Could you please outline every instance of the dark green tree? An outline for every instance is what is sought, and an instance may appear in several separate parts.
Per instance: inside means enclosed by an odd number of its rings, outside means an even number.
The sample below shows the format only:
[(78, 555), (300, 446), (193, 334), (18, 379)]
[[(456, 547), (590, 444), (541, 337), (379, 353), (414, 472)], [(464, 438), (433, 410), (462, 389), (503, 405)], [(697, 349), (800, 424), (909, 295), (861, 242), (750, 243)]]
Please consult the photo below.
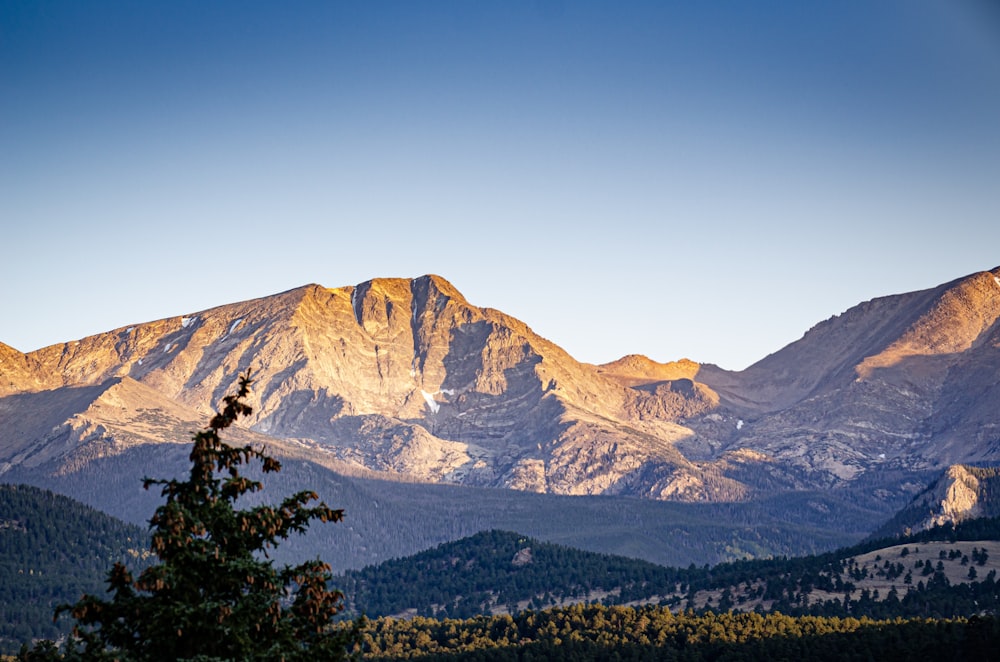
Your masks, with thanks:
[(64, 659), (141, 661), (150, 660), (333, 660), (345, 658), (358, 635), (358, 627), (331, 625), (342, 606), (343, 594), (329, 588), (330, 567), (319, 559), (277, 569), (266, 553), (293, 532), (304, 532), (312, 520), (340, 522), (344, 513), (322, 504), (307, 506), (319, 497), (305, 490), (285, 499), (278, 507), (263, 505), (243, 510), (235, 508), (238, 497), (261, 489), (263, 484), (241, 475), (241, 466), (259, 460), (264, 473), (279, 472), (280, 462), (251, 446), (233, 447), (220, 440), (220, 432), (253, 411), (245, 402), (251, 383), (249, 371), (240, 377), (238, 392), (223, 399), (226, 406), (212, 418), (207, 428), (194, 435), (187, 480), (144, 479), (144, 486), (160, 485), (166, 501), (150, 519), (151, 549), (159, 561), (135, 578), (125, 566), (117, 562), (108, 575), (110, 600), (85, 595), (77, 604), (59, 608), (73, 615), (75, 639), (68, 643)]

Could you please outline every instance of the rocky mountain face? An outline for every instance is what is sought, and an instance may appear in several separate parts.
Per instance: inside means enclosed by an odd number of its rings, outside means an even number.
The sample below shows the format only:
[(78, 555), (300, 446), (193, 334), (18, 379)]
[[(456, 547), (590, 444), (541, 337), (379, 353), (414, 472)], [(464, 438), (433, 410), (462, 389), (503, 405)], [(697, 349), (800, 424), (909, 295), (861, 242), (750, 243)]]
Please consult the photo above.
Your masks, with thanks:
[(964, 465), (952, 465), (882, 527), (876, 532), (876, 536), (889, 537), (928, 530), (933, 527), (947, 524), (956, 525), (975, 518), (1000, 516), (1000, 467), (979, 467)]
[(15, 476), (65, 476), (110, 457), (187, 441), (248, 367), (254, 371), (253, 414), (237, 437), (266, 444), (275, 452), (350, 475), (568, 495), (610, 495), (685, 502), (749, 502), (782, 494), (834, 487), (855, 492), (889, 516), (950, 464), (1000, 462), (1000, 324), (1000, 267), (927, 290), (871, 300), (817, 325), (798, 341), (738, 373), (684, 360), (663, 364), (635, 355), (600, 367), (579, 362), (521, 322), (498, 311), (470, 305), (456, 288), (440, 277), (380, 279), (332, 290), (313, 284), (268, 297), (128, 327), (24, 354), (0, 343), (0, 481)]
[(658, 380), (631, 387), (594, 367), (576, 362), (559, 347), (533, 333), (526, 325), (497, 311), (473, 307), (445, 279), (429, 276), (413, 280), (383, 279), (337, 289), (308, 286), (270, 297), (121, 329), (22, 355), (6, 347), (0, 366), (3, 409), (16, 431), (0, 450), (1, 467), (60, 459), (97, 444), (105, 452), (139, 443), (186, 440), (163, 433), (177, 430), (168, 421), (194, 421), (206, 415), (234, 385), (239, 372), (252, 367), (256, 380), (250, 429), (269, 437), (311, 445), (352, 466), (424, 480), (567, 494), (648, 494), (658, 498), (674, 496), (711, 497), (686, 487), (694, 476), (698, 485), (712, 480), (674, 448), (674, 442), (691, 432), (675, 421), (718, 405), (712, 390), (687, 378)]
[(836, 485), (881, 469), (940, 470), (954, 463), (995, 462), (1000, 458), (1000, 415), (996, 375), (1000, 374), (1000, 268), (966, 277), (929, 290), (876, 299), (857, 306), (812, 328), (803, 338), (736, 375), (707, 370), (696, 377), (721, 394), (724, 407), (746, 418), (740, 435), (727, 444), (750, 448), (802, 469), (814, 480)]

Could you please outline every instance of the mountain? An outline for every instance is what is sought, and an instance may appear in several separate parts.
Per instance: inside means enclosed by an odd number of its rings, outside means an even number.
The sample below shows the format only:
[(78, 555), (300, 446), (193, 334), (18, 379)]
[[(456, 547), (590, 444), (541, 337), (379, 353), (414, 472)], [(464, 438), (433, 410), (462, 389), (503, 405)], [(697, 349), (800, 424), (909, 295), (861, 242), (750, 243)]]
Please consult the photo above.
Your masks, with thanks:
[[(275, 489), (312, 479), (364, 510), (377, 500), (399, 511), (393, 522), (416, 545), (447, 540), (485, 528), (510, 528), (552, 540), (567, 534), (601, 552), (633, 547), (648, 558), (679, 519), (687, 519), (698, 542), (674, 547), (715, 559), (774, 553), (808, 543), (794, 531), (831, 544), (848, 544), (880, 526), (952, 464), (1000, 462), (1000, 395), (995, 377), (1000, 367), (1000, 267), (922, 291), (873, 299), (813, 327), (803, 338), (738, 373), (684, 360), (663, 364), (635, 355), (599, 367), (581, 362), (501, 311), (473, 306), (446, 279), (431, 275), (413, 279), (377, 279), (333, 290), (313, 284), (276, 295), (118, 329), (24, 354), (0, 344), (0, 480), (25, 482), (64, 492), (134, 523), (149, 518), (156, 497), (135, 488), (141, 476), (183, 471), (186, 443), (248, 367), (254, 369), (253, 414), (231, 440), (263, 445), (287, 463)], [(616, 498), (657, 521), (641, 532), (614, 525), (616, 541), (579, 525), (596, 508), (607, 523), (620, 508)], [(366, 562), (400, 551), (398, 536), (381, 530), (357, 535), (345, 564)], [(520, 502), (521, 521), (501, 523), (496, 504)], [(430, 514), (435, 508), (467, 519), (458, 523)], [(563, 513), (565, 522), (543, 521), (541, 513)]]
[(996, 462), (1000, 456), (1000, 396), (996, 376), (1000, 367), (1000, 272), (999, 268), (962, 278), (928, 290), (876, 299), (859, 305), (814, 327), (798, 341), (736, 374), (707, 369), (695, 377), (720, 393), (725, 408), (746, 419), (741, 431), (722, 447), (743, 446), (804, 470), (816, 481), (839, 484), (880, 468), (893, 467), (907, 471), (938, 470), (963, 462)]
[[(713, 405), (669, 389), (632, 390), (578, 362), (520, 322), (497, 311), (472, 307), (453, 286), (437, 276), (412, 280), (382, 279), (340, 289), (307, 286), (271, 297), (122, 329), (4, 360), (0, 370), (12, 410), (37, 406), (54, 419), (44, 432), (72, 417), (73, 448), (84, 446), (91, 433), (118, 428), (121, 433), (157, 423), (136, 412), (153, 412), (149, 396), (163, 400), (162, 413), (175, 421), (206, 414), (232, 386), (239, 372), (253, 366), (256, 380), (250, 429), (277, 439), (303, 441), (350, 465), (422, 480), (566, 494), (651, 494), (669, 496), (686, 490), (673, 476), (679, 471), (699, 477), (700, 483), (726, 482), (685, 459), (672, 445), (688, 431), (672, 420), (679, 413), (707, 409)], [(0, 457), (10, 465), (21, 464), (22, 446), (45, 447), (32, 461), (39, 462), (60, 450), (27, 430)], [(112, 410), (130, 411), (127, 421), (113, 420)], [(110, 433), (111, 444), (134, 443)]]

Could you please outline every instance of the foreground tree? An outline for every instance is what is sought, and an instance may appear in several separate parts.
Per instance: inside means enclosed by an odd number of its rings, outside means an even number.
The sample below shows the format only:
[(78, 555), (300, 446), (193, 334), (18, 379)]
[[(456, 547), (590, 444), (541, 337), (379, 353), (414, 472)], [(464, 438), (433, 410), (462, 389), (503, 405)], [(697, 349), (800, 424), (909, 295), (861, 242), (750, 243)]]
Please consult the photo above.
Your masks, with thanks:
[[(195, 434), (188, 480), (144, 479), (144, 488), (160, 484), (165, 501), (150, 520), (152, 533), (151, 550), (160, 561), (135, 578), (120, 562), (108, 573), (110, 600), (87, 595), (74, 605), (61, 607), (75, 618), (74, 639), (67, 644), (63, 659), (110, 660), (343, 660), (358, 635), (358, 627), (330, 627), (342, 606), (342, 593), (329, 589), (330, 567), (319, 560), (276, 569), (266, 553), (293, 532), (304, 532), (312, 520), (340, 522), (344, 513), (322, 504), (306, 506), (319, 498), (307, 490), (285, 499), (280, 506), (260, 506), (240, 511), (235, 503), (240, 496), (260, 490), (263, 485), (240, 474), (241, 465), (258, 460), (264, 473), (279, 472), (281, 463), (250, 446), (232, 447), (220, 440), (220, 432), (253, 411), (244, 401), (252, 384), (249, 371), (240, 377), (238, 393), (224, 398), (225, 407), (212, 418), (207, 428)], [(21, 656), (27, 659), (48, 659), (55, 649), (49, 643)]]

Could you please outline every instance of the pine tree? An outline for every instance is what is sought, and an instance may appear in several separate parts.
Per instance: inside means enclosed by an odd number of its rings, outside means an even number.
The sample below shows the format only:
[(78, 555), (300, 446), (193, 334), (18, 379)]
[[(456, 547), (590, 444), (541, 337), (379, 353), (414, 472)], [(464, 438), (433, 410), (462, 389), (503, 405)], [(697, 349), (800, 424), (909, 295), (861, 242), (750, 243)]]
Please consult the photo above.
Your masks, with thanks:
[(318, 496), (307, 490), (287, 498), (277, 507), (263, 505), (241, 511), (234, 506), (240, 496), (260, 490), (263, 485), (240, 474), (242, 465), (259, 460), (264, 474), (280, 471), (280, 462), (251, 446), (233, 447), (220, 440), (220, 432), (253, 411), (244, 401), (252, 384), (249, 371), (240, 377), (238, 392), (225, 398), (225, 407), (212, 418), (207, 428), (195, 434), (188, 480), (144, 479), (144, 486), (160, 485), (166, 501), (149, 521), (152, 532), (151, 550), (160, 561), (135, 578), (123, 564), (117, 562), (108, 575), (110, 601), (87, 595), (74, 605), (60, 607), (76, 619), (75, 639), (68, 644), (64, 659), (142, 661), (151, 660), (342, 660), (357, 639), (359, 626), (330, 628), (334, 617), (342, 608), (342, 593), (328, 588), (330, 567), (319, 559), (277, 569), (266, 554), (292, 533), (305, 531), (311, 521), (341, 522), (344, 511), (331, 509), (324, 503), (308, 507)]

